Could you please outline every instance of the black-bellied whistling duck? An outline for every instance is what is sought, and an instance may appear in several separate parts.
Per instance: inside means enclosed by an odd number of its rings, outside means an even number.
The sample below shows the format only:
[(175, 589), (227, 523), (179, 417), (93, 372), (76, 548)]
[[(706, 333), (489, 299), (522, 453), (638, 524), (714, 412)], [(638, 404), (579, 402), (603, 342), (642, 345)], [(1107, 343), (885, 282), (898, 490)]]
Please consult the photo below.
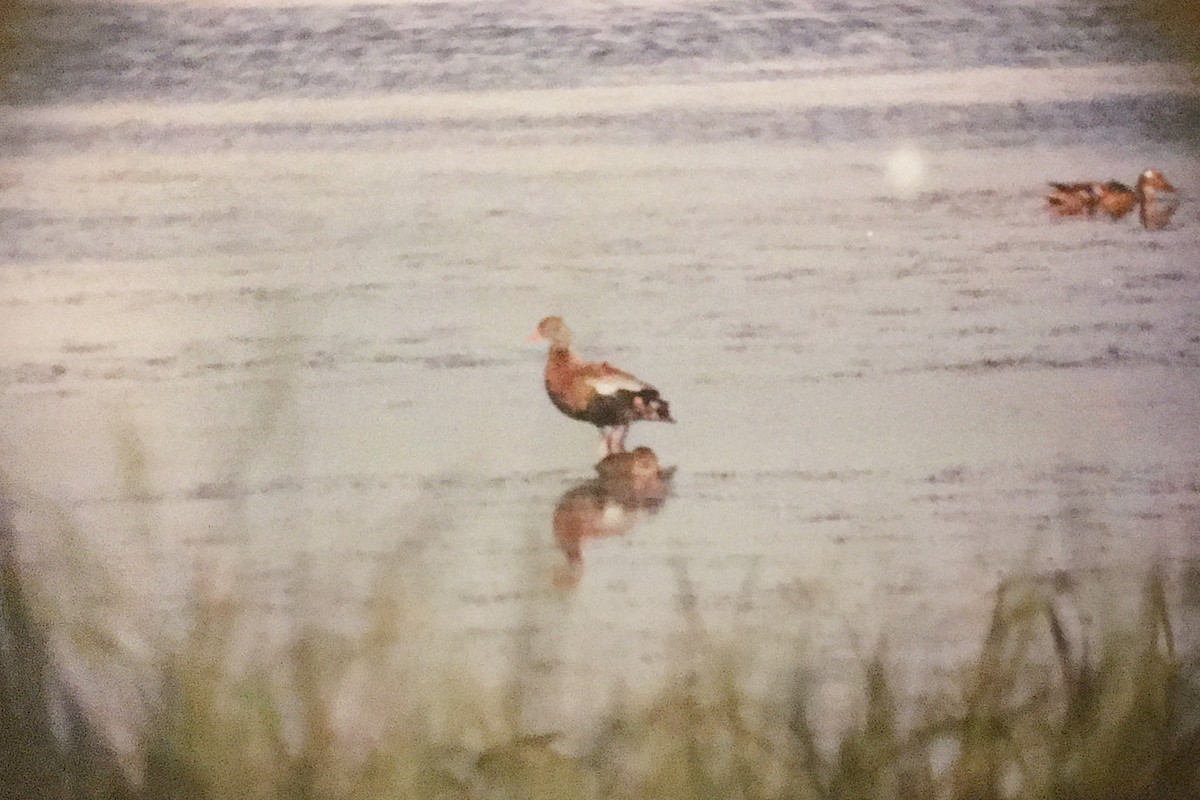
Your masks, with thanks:
[(1054, 190), (1045, 196), (1047, 207), (1053, 214), (1060, 216), (1077, 216), (1081, 215), (1094, 216), (1097, 207), (1099, 196), (1096, 183), (1088, 182), (1069, 183), (1051, 182), (1047, 184)]
[(1098, 210), (1116, 221), (1124, 218), (1135, 208), (1139, 208), (1139, 217), (1144, 227), (1153, 230), (1165, 227), (1178, 205), (1175, 189), (1158, 170), (1148, 169), (1140, 175), (1134, 188), (1115, 180), (1105, 182), (1049, 183), (1054, 191), (1045, 196), (1049, 210), (1059, 216), (1094, 216)]
[(605, 455), (624, 451), (624, 441), (630, 424), (638, 420), (672, 422), (668, 404), (654, 387), (604, 362), (583, 362), (571, 348), (571, 332), (560, 317), (552, 316), (542, 319), (529, 341), (548, 341), (550, 345), (544, 373), (545, 387), (552, 402), (564, 415), (596, 425), (602, 432), (601, 452)]
[(1111, 180), (1096, 185), (1097, 201), (1099, 208), (1110, 217), (1115, 220), (1121, 219), (1134, 209), (1138, 204), (1138, 194), (1132, 189), (1119, 181)]
[(1133, 210), (1137, 203), (1134, 190), (1124, 184), (1114, 180), (1103, 182), (1049, 183), (1054, 191), (1045, 196), (1049, 210), (1059, 216), (1094, 216), (1100, 210), (1114, 219), (1120, 219)]
[(1149, 230), (1160, 229), (1168, 224), (1178, 205), (1178, 195), (1174, 186), (1167, 181), (1160, 171), (1154, 169), (1148, 169), (1139, 176), (1136, 189), (1140, 202), (1139, 217), (1143, 227)]

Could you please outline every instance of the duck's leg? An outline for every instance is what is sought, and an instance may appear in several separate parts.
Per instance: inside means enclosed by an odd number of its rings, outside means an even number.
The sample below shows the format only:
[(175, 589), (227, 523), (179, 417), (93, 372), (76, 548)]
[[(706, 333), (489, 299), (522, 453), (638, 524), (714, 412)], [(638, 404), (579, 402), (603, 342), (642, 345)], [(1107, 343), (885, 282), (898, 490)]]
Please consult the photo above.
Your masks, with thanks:
[(611, 454), (624, 452), (624, 443), (628, 430), (628, 425), (621, 425), (619, 426), (606, 426), (600, 429), (602, 436), (600, 450), (600, 458), (602, 459), (606, 456)]
[(610, 427), (606, 440), (609, 453), (619, 453), (625, 451), (624, 444), (625, 439), (628, 432), (628, 425)]
[(598, 457), (601, 461), (608, 455), (612, 453), (611, 446), (611, 427), (605, 427), (600, 429), (601, 433), (601, 437), (599, 445)]

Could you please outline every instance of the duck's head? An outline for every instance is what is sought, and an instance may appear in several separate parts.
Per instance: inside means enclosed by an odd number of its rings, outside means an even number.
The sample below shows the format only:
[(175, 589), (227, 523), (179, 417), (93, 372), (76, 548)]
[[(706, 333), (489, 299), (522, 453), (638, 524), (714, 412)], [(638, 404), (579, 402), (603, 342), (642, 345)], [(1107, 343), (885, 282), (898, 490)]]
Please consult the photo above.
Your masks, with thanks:
[(561, 317), (557, 316), (548, 316), (540, 321), (535, 331), (528, 338), (528, 342), (540, 342), (547, 341), (556, 346), (569, 346), (571, 339), (571, 332)]
[(1143, 190), (1148, 189), (1152, 189), (1158, 191), (1172, 192), (1176, 191), (1174, 186), (1168, 182), (1161, 172), (1155, 169), (1147, 169), (1139, 176), (1138, 183), (1138, 188)]

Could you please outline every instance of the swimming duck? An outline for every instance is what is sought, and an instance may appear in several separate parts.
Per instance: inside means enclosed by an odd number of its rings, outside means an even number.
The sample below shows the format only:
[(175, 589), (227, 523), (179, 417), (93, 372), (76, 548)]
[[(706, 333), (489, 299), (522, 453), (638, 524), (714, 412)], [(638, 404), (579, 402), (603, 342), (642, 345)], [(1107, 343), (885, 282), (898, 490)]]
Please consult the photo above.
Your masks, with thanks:
[(1144, 228), (1155, 230), (1164, 227), (1169, 221), (1177, 206), (1175, 189), (1158, 170), (1148, 169), (1140, 175), (1134, 188), (1115, 180), (1103, 182), (1049, 183), (1053, 191), (1045, 196), (1049, 210), (1059, 216), (1094, 216), (1099, 210), (1115, 220), (1124, 219), (1136, 206)]
[(1106, 182), (1048, 183), (1054, 191), (1045, 196), (1050, 211), (1060, 216), (1076, 216), (1085, 215), (1092, 218), (1100, 210), (1114, 219), (1120, 219), (1129, 213), (1137, 204), (1136, 195), (1133, 189), (1118, 181), (1111, 180)]
[(528, 341), (548, 341), (550, 345), (544, 373), (545, 387), (552, 403), (566, 416), (596, 425), (602, 433), (601, 456), (624, 451), (624, 441), (631, 423), (638, 420), (672, 422), (668, 404), (654, 387), (604, 362), (583, 362), (571, 348), (571, 332), (560, 317), (552, 316), (542, 319)]
[(1111, 180), (1107, 182), (1096, 184), (1095, 189), (1099, 208), (1113, 219), (1118, 220), (1123, 218), (1138, 205), (1138, 195), (1135, 190), (1118, 181)]
[(1098, 201), (1098, 184), (1091, 182), (1080, 182), (1072, 183), (1050, 182), (1048, 185), (1055, 191), (1045, 195), (1048, 209), (1053, 213), (1059, 216), (1076, 216), (1085, 214), (1090, 217), (1095, 214)]
[(1156, 169), (1147, 169), (1139, 177), (1136, 190), (1140, 200), (1139, 218), (1144, 228), (1151, 230), (1157, 230), (1166, 227), (1178, 206), (1178, 195), (1174, 186)]

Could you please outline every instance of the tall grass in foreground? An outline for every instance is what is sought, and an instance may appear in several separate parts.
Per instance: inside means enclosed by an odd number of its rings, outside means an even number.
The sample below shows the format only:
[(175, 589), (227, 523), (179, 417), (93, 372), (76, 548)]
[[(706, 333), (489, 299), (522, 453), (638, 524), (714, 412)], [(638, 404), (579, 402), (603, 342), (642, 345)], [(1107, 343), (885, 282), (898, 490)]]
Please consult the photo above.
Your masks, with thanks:
[[(833, 751), (820, 747), (803, 684), (767, 702), (748, 695), (739, 670), (720, 647), (701, 641), (683, 682), (662, 689), (645, 705), (614, 708), (590, 748), (568, 756), (551, 736), (529, 736), (520, 728), (516, 694), (487, 693), (449, 664), (437, 665), (412, 657), (419, 627), (401, 590), (384, 580), (375, 591), (366, 632), (351, 638), (331, 634), (316, 624), (299, 626), (276, 651), (256, 653), (242, 598), (202, 587), (194, 592), (191, 629), (152, 659), (162, 680), (133, 754), (112, 744), (112, 727), (89, 716), (77, 682), (63, 679), (55, 646), (62, 620), (40, 617), (34, 591), (17, 566), (9, 536), (0, 531), (0, 786), (4, 798), (554, 798), (559, 799), (850, 798), (1200, 798), (1200, 670), (1176, 654), (1161, 576), (1146, 577), (1138, 616), (1091, 636), (1092, 648), (1068, 634), (1056, 588), (1044, 580), (1013, 580), (999, 588), (989, 629), (961, 690), (931, 701), (923, 718), (902, 726), (887, 664), (879, 658), (865, 665), (860, 715), (847, 721)], [(95, 658), (143, 661), (145, 649), (105, 647)], [(137, 663), (122, 674), (146, 676), (145, 663)]]

